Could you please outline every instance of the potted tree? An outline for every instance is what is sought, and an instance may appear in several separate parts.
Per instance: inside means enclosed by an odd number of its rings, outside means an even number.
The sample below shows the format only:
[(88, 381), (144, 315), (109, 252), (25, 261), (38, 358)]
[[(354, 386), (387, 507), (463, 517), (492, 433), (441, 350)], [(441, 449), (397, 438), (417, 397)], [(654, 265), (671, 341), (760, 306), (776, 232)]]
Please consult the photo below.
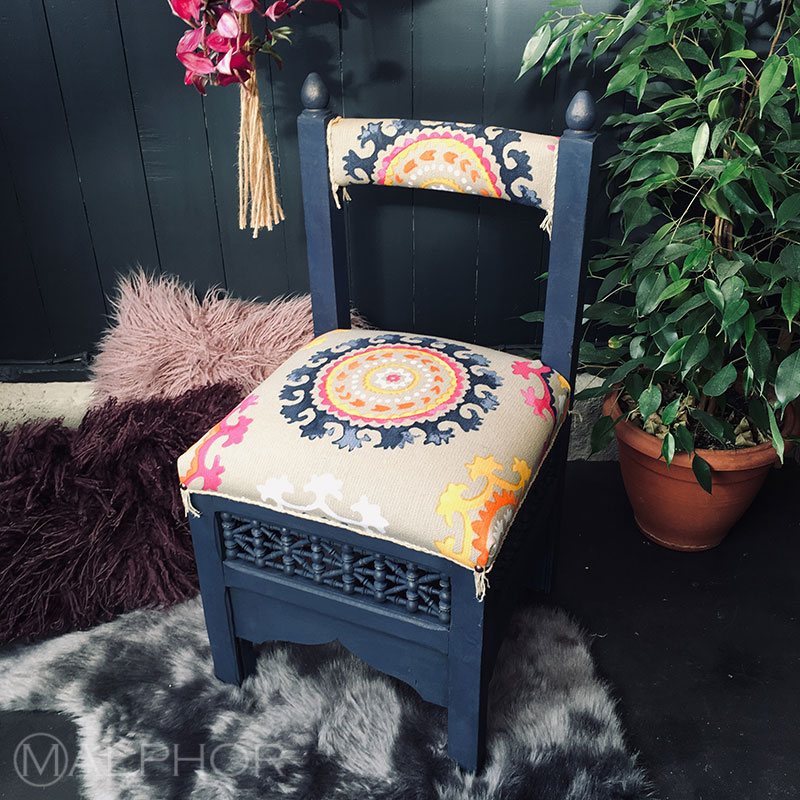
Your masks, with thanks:
[(605, 347), (586, 346), (584, 364), (603, 377), (602, 385), (585, 394), (607, 394), (605, 413), (592, 430), (593, 449), (601, 449), (616, 432), (624, 481), (641, 531), (663, 545), (681, 549), (704, 549), (716, 545), (749, 505), (774, 463), (782, 460), (795, 431), (792, 404), (800, 393), (800, 155), (800, 15), (788, 0), (768, 6), (760, 19), (750, 13), (757, 4), (719, 0), (639, 0), (621, 13), (590, 13), (560, 0), (538, 22), (524, 53), (521, 75), (541, 61), (544, 76), (569, 52), (570, 68), (584, 51), (590, 62), (609, 63), (606, 95), (627, 92), (631, 111), (614, 115), (605, 122), (622, 133), (619, 152), (606, 163), (613, 192), (612, 211), (620, 214), (621, 234), (589, 268), (599, 284), (595, 301), (585, 309), (585, 317), (611, 334)]

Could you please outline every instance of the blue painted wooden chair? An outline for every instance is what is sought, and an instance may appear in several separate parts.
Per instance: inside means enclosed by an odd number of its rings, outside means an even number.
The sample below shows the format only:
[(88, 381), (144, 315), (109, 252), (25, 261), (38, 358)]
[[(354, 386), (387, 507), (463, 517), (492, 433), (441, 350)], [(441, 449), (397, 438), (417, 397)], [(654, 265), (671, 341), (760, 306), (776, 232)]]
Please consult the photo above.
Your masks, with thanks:
[[(584, 233), (594, 138), (594, 106), (587, 92), (578, 93), (567, 111), (567, 129), (560, 138), (475, 125), (397, 120), (342, 120), (327, 111), (328, 93), (318, 76), (311, 74), (303, 87), (304, 110), (298, 120), (306, 230), (315, 328), (319, 338), (291, 358), (179, 460), (183, 496), (190, 518), (205, 614), (216, 674), (226, 682), (240, 683), (254, 667), (253, 643), (272, 640), (319, 644), (336, 639), (373, 666), (412, 685), (423, 698), (448, 708), (448, 753), (467, 770), (478, 770), (484, 757), (487, 687), (505, 624), (523, 587), (548, 588), (558, 525), (557, 514), (567, 451), (569, 391), (575, 376), (580, 314)], [(361, 183), (445, 189), (502, 198), (527, 205), (552, 229), (541, 363), (442, 338), (372, 330), (351, 331), (343, 219), (331, 189)]]

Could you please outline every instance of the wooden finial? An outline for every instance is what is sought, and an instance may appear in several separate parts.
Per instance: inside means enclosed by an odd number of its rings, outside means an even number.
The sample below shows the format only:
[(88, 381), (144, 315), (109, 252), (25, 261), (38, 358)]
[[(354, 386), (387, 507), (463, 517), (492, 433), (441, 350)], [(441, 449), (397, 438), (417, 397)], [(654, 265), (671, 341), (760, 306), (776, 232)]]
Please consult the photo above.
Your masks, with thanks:
[(565, 117), (568, 129), (577, 132), (586, 132), (591, 130), (595, 122), (596, 114), (595, 103), (590, 93), (586, 90), (581, 90), (576, 93), (568, 106)]
[(310, 110), (323, 110), (327, 108), (329, 100), (329, 93), (321, 77), (316, 72), (312, 72), (306, 77), (301, 90), (301, 98), (304, 108)]

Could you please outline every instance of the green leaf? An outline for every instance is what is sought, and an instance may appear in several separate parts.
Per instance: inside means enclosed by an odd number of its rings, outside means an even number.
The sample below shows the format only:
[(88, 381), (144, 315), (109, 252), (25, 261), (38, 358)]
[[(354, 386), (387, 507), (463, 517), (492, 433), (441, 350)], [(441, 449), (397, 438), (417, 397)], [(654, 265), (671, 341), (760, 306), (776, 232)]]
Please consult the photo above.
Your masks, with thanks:
[(748, 362), (753, 369), (755, 377), (759, 384), (763, 384), (768, 379), (771, 360), (771, 351), (769, 346), (764, 337), (759, 331), (755, 331), (749, 346), (746, 349), (746, 357)]
[(691, 149), (693, 164), (695, 170), (705, 156), (709, 141), (710, 133), (708, 122), (703, 122), (698, 128), (694, 137)]
[(748, 216), (757, 216), (758, 212), (748, 194), (740, 184), (736, 183), (729, 183), (722, 187), (723, 193), (737, 213)]
[(608, 96), (625, 89), (634, 82), (635, 78), (641, 70), (637, 63), (630, 63), (625, 65), (610, 78), (604, 97)]
[(645, 2), (645, 0), (640, 0), (633, 6), (632, 6), (624, 18), (618, 37), (620, 37), (633, 27), (637, 22), (643, 18), (648, 11), (650, 4)]
[(593, 427), (590, 436), (590, 444), (592, 454), (602, 451), (610, 444), (614, 436), (614, 428), (616, 424), (616, 420), (609, 416), (601, 416), (596, 422)]
[(749, 135), (738, 131), (734, 131), (733, 134), (735, 141), (746, 155), (753, 155), (761, 156), (761, 152), (759, 147), (753, 139)]
[(708, 278), (704, 278), (704, 290), (706, 295), (710, 301), (718, 310), (722, 311), (724, 306), (724, 297), (716, 282)]
[(640, 335), (634, 337), (630, 342), (629, 347), (629, 351), (632, 358), (637, 359), (643, 357), (645, 353), (643, 345), (645, 336)]
[(661, 294), (666, 287), (668, 280), (661, 270), (647, 273), (640, 283), (636, 293), (636, 306), (637, 310), (641, 316), (645, 316), (654, 311), (658, 304)]
[(704, 358), (708, 355), (710, 347), (708, 339), (704, 334), (696, 333), (691, 335), (683, 350), (681, 359), (682, 373), (684, 377), (693, 369), (702, 362)]
[(675, 452), (675, 439), (671, 433), (667, 433), (663, 441), (662, 446), (661, 454), (668, 466), (671, 465)]
[(537, 63), (545, 53), (550, 43), (551, 37), (551, 30), (550, 26), (546, 24), (532, 35), (528, 41), (523, 52), (522, 63), (520, 71), (517, 80)]
[(533, 311), (520, 316), (520, 319), (523, 321), (533, 323), (540, 323), (544, 321), (544, 311)]
[(680, 406), (681, 397), (678, 397), (665, 407), (661, 415), (663, 424), (668, 426), (672, 424), (676, 417)]
[(648, 52), (646, 57), (648, 65), (652, 70), (667, 78), (672, 78), (694, 83), (694, 76), (680, 57), (669, 45), (665, 45), (657, 49)]
[(775, 395), (781, 407), (785, 407), (788, 403), (797, 398), (800, 393), (800, 350), (796, 350), (785, 358), (779, 365), (777, 371), (775, 381)]
[(759, 81), (759, 94), (760, 110), (759, 117), (763, 114), (765, 106), (783, 84), (787, 74), (788, 68), (787, 62), (780, 56), (773, 54), (766, 59)]
[(542, 77), (546, 76), (560, 60), (565, 50), (568, 43), (568, 35), (559, 35), (569, 24), (569, 20), (562, 20), (552, 29), (553, 40), (548, 48), (542, 61)]
[(646, 197), (632, 197), (624, 202), (622, 207), (625, 233), (626, 237), (634, 230), (648, 223), (657, 213), (655, 209), (651, 206)]
[(685, 452), (690, 453), (695, 450), (695, 444), (691, 433), (685, 425), (681, 424), (675, 428), (674, 433), (675, 438), (678, 449)]
[(769, 419), (767, 411), (768, 402), (760, 397), (751, 397), (748, 404), (748, 416), (763, 433), (769, 432)]
[(670, 345), (657, 368), (660, 369), (665, 366), (678, 360), (686, 344), (691, 337), (688, 335), (678, 339)]
[(785, 445), (774, 411), (768, 403), (766, 407), (769, 420), (769, 424), (773, 447), (778, 455), (780, 462), (783, 463)]
[(646, 420), (654, 413), (658, 410), (662, 400), (662, 395), (660, 387), (655, 383), (643, 391), (638, 400), (638, 406), (644, 420)]
[(657, 305), (663, 301), (671, 298), (685, 291), (691, 283), (691, 279), (679, 279), (667, 286), (660, 295), (656, 304)]
[(695, 452), (692, 462), (692, 469), (695, 476), (702, 489), (712, 495), (712, 487), (711, 468), (707, 461), (706, 461)]
[(668, 315), (665, 321), (668, 324), (675, 323), (684, 317), (693, 310), (705, 304), (707, 300), (705, 296), (701, 294), (694, 294), (689, 299), (684, 302), (674, 311)]
[(782, 202), (777, 211), (776, 220), (777, 227), (784, 227), (787, 221), (795, 219), (800, 215), (800, 193), (794, 193), (788, 197)]
[(724, 330), (735, 323), (747, 314), (749, 310), (749, 302), (745, 299), (740, 299), (726, 305), (723, 314), (721, 324)]
[(634, 80), (634, 90), (637, 101), (637, 107), (641, 102), (644, 96), (644, 95), (648, 81), (648, 74), (646, 70), (641, 70)]
[(752, 176), (753, 184), (760, 198), (773, 217), (775, 216), (773, 205), (773, 199), (771, 190), (766, 180), (758, 170), (754, 170)]
[(749, 313), (743, 318), (743, 323), (745, 342), (745, 346), (749, 347), (755, 332), (755, 319), (753, 315)]
[(619, 288), (621, 279), (627, 267), (623, 266), (611, 270), (604, 278), (598, 290), (597, 295), (597, 300), (605, 300), (614, 290)]
[(664, 136), (656, 137), (646, 144), (653, 152), (684, 153), (691, 153), (695, 132), (693, 128), (682, 128)]
[(800, 282), (800, 245), (789, 245), (784, 247), (779, 256), (778, 261), (782, 265), (793, 275), (796, 281)]
[(720, 58), (754, 59), (758, 57), (756, 53), (752, 50), (748, 49), (741, 49), (739, 50), (735, 50), (721, 55)]
[(743, 172), (747, 164), (746, 159), (739, 159), (731, 160), (722, 171), (717, 180), (717, 185), (721, 187), (728, 183), (737, 179)]
[(710, 148), (712, 153), (716, 153), (717, 148), (730, 128), (736, 121), (732, 118), (727, 118), (716, 125), (710, 139)]
[(781, 294), (781, 306), (789, 324), (789, 329), (791, 332), (791, 324), (800, 309), (800, 284), (793, 282), (788, 282), (784, 287)]
[(707, 381), (703, 389), (704, 394), (710, 397), (717, 397), (723, 394), (733, 384), (736, 379), (737, 371), (733, 363), (728, 363)]
[(700, 422), (705, 429), (711, 436), (724, 443), (725, 439), (725, 428), (722, 421), (699, 409), (691, 409), (691, 415)]

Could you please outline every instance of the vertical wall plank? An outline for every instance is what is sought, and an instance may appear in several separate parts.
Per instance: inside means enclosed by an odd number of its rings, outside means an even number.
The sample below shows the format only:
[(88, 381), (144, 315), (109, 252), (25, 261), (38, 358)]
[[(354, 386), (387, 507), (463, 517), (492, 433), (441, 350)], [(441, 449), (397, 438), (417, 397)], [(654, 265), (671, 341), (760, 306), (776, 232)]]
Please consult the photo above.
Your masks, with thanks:
[(3, 263), (0, 269), (0, 358), (7, 360), (45, 360), (54, 356), (54, 348), (28, 245), (3, 143), (0, 139), (0, 217), (3, 221)]
[[(476, 289), (477, 307), (476, 313), (477, 341), (488, 345), (532, 342), (539, 332), (539, 328), (518, 319), (523, 313), (539, 308), (544, 296), (544, 284), (536, 279), (546, 268), (548, 250), (546, 234), (539, 227), (543, 214), (521, 206), (482, 199), (478, 276)], [(536, 20), (549, 6), (547, 0), (506, 0), (488, 5), (485, 87), (484, 91), (485, 117), (488, 123), (545, 134), (552, 134), (552, 106), (556, 80), (551, 75), (541, 85), (537, 75), (530, 74), (515, 84), (524, 47)]]
[(339, 14), (333, 6), (326, 3), (307, 3), (299, 12), (295, 12), (290, 22), (295, 31), (292, 47), (280, 47), (286, 59), (281, 71), (271, 65), (273, 101), (276, 125), (276, 153), (279, 165), (281, 198), (287, 218), (281, 226), (285, 237), (289, 286), (290, 292), (308, 292), (308, 279), (296, 124), (297, 116), (301, 111), (300, 90), (307, 74), (312, 71), (318, 72), (330, 90), (332, 108), (342, 108)]
[[(411, 330), (413, 323), (413, 208), (411, 192), (380, 187), (361, 187), (352, 189), (352, 201), (345, 206), (349, 219), (351, 294), (354, 303), (376, 327), (392, 330)], [(342, 115), (353, 117), (381, 117), (408, 118), (412, 116), (412, 62), (411, 0), (376, 5), (365, 0), (348, 0), (342, 23), (342, 48), (344, 93)]]
[(102, 287), (105, 294), (112, 294), (118, 273), (128, 271), (138, 263), (150, 270), (158, 270), (158, 256), (149, 201), (116, 9), (113, 3), (87, 3), (83, 0), (45, 0), (45, 8), (64, 102)]
[[(414, 232), (415, 330), (470, 341), (474, 340), (475, 276), (479, 218), (478, 199), (416, 190), (414, 200)], [(438, 0), (434, 2), (415, 0), (413, 10), (413, 63), (414, 85), (413, 105), (415, 118), (481, 122), (484, 60), (485, 2), (478, 0)]]
[(31, 256), (38, 275), (42, 299), (54, 340), (54, 354), (61, 356), (84, 351), (102, 325), (105, 310), (78, 177), (42, 6), (39, 2), (3, 4), (0, 8), (0, 26), (8, 33), (0, 50), (0, 69), (6, 77), (0, 111), (0, 124)]
[[(212, 168), (215, 202), (228, 288), (234, 295), (245, 298), (259, 297), (265, 301), (286, 293), (289, 288), (286, 264), (285, 222), (268, 231), (263, 228), (255, 240), (250, 229), (238, 230), (238, 138), (240, 109), (239, 102), (239, 86), (224, 87), (210, 87), (204, 102)], [(275, 157), (276, 149), (269, 66), (265, 55), (257, 58), (259, 88), (265, 129)]]
[(199, 291), (212, 284), (226, 285), (216, 214), (202, 99), (194, 88), (183, 85), (184, 69), (175, 57), (176, 43), (187, 27), (171, 14), (168, 5), (162, 0), (117, 0), (139, 135), (162, 269), (197, 283)]

